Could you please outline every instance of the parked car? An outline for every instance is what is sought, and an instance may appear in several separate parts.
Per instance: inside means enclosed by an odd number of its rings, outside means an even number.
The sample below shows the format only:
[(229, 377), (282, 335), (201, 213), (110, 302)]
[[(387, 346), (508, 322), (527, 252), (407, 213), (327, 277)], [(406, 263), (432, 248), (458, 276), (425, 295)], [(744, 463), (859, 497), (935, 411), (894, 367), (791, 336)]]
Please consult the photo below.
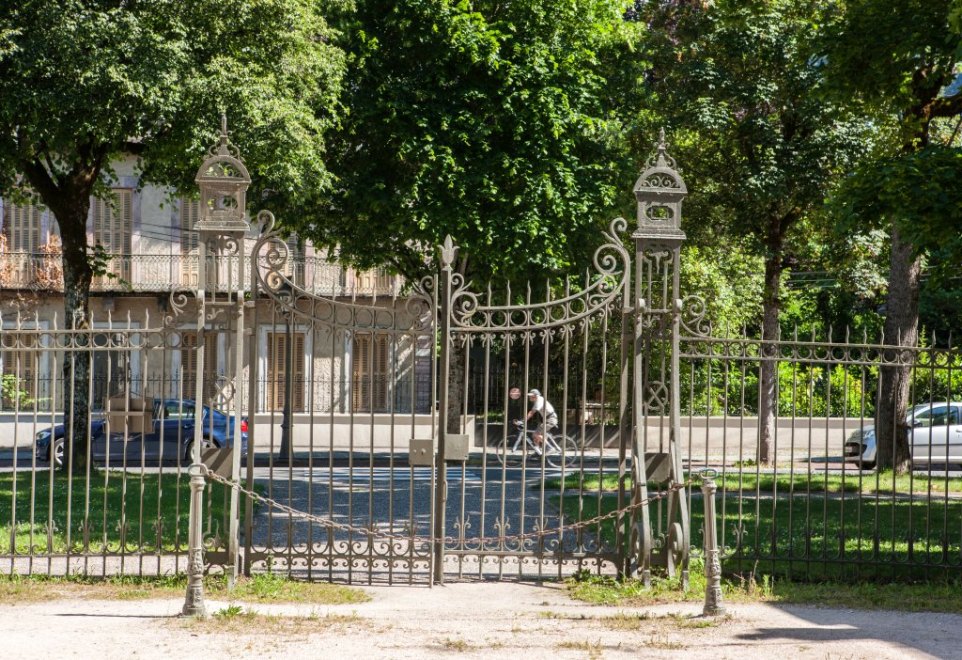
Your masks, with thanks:
[[(183, 463), (191, 462), (196, 420), (196, 404), (193, 400), (154, 399), (152, 410), (152, 430), (148, 433), (132, 433), (111, 429), (108, 437), (106, 419), (96, 419), (91, 422), (91, 456), (95, 462), (117, 466), (123, 464), (125, 456), (128, 465), (165, 462), (175, 463), (179, 460)], [(222, 447), (231, 446), (234, 418), (219, 410), (203, 405), (202, 424), (204, 447)], [(49, 462), (51, 458), (51, 444), (53, 444), (53, 460), (59, 467), (64, 463), (66, 427), (62, 424), (39, 432), (35, 440), (35, 455), (39, 461)], [(248, 442), (248, 426), (246, 418), (240, 423), (242, 456), (246, 454)]]
[[(916, 406), (909, 412), (906, 423), (909, 429), (909, 447), (912, 464), (945, 464), (962, 463), (962, 403), (954, 402), (936, 402)], [(846, 441), (844, 448), (845, 460), (853, 462), (866, 469), (873, 469), (876, 464), (876, 438), (874, 425), (866, 425), (852, 433)]]

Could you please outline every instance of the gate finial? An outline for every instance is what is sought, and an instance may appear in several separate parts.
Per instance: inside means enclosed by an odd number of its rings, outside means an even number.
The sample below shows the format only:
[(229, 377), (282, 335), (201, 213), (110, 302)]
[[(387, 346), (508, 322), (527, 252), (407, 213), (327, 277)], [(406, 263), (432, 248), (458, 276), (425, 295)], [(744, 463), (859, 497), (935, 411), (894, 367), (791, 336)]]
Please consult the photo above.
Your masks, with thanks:
[(445, 239), (441, 249), (441, 255), (442, 267), (447, 270), (451, 270), (458, 248), (456, 245), (454, 245), (452, 237), (448, 234)]

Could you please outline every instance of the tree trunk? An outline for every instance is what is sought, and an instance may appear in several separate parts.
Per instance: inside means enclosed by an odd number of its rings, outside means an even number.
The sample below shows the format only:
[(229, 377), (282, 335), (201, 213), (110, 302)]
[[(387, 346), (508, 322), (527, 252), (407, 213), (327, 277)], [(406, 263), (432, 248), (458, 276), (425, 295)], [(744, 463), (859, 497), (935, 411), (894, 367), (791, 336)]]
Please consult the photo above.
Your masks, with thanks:
[(57, 220), (62, 241), (62, 261), (64, 284), (64, 327), (71, 335), (63, 359), (63, 378), (64, 424), (66, 431), (65, 461), (76, 471), (86, 471), (90, 428), (89, 411), (91, 351), (89, 345), (89, 296), (93, 270), (89, 259), (86, 229), (92, 191), (108, 149), (106, 145), (84, 143), (77, 149), (83, 157), (64, 173), (57, 175), (48, 155), (22, 160), (19, 165), (28, 182)]
[[(778, 366), (777, 359), (778, 351), (776, 346), (767, 346), (763, 343), (760, 349), (761, 362), (759, 372), (759, 426), (758, 459), (759, 464), (769, 465), (775, 459), (772, 453), (776, 423)], [(765, 267), (763, 301), (762, 340), (767, 341), (774, 341), (779, 338), (780, 288), (780, 280), (782, 272), (782, 254), (783, 242), (780, 234), (775, 231), (776, 235), (771, 241)]]
[[(74, 331), (89, 329), (89, 295), (93, 272), (87, 254), (86, 222), (89, 209), (89, 197), (85, 196), (69, 205), (61, 212), (56, 214), (63, 241), (64, 307), (66, 329)], [(65, 352), (63, 365), (64, 389), (64, 417), (70, 451), (64, 457), (76, 472), (85, 472), (87, 464), (90, 424), (89, 416), (90, 404), (90, 366), (89, 333), (77, 333), (73, 345), (78, 349)]]
[[(903, 360), (899, 349), (885, 350), (886, 361), (894, 361), (893, 366), (883, 366), (880, 371), (879, 396), (875, 422), (877, 464), (879, 468), (892, 468), (898, 473), (906, 472), (909, 467), (909, 449), (906, 422), (911, 376), (911, 359)], [(885, 343), (890, 346), (916, 347), (918, 342), (919, 298), (919, 278), (921, 266), (921, 256), (917, 255), (914, 247), (902, 234), (898, 227), (892, 229), (889, 284), (885, 325)]]

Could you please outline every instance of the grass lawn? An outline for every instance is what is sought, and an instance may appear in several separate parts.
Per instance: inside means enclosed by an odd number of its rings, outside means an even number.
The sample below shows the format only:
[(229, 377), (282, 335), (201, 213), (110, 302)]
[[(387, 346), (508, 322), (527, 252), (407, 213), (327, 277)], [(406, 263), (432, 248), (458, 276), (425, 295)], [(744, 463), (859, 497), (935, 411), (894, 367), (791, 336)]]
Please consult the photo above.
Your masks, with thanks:
[[(962, 548), (962, 500), (938, 499), (931, 501), (873, 495), (826, 493), (805, 494), (767, 491), (756, 495), (754, 490), (729, 493), (726, 499), (717, 498), (720, 544), (724, 547), (723, 572), (727, 575), (753, 576), (766, 575), (796, 579), (857, 581), (863, 579), (909, 580), (958, 575)], [(580, 498), (576, 489), (556, 497), (569, 519), (587, 519), (617, 509), (617, 498), (588, 492)], [(690, 503), (693, 548), (701, 548), (704, 515), (702, 497), (694, 497)], [(609, 542), (614, 542), (614, 521), (605, 521), (596, 532)], [(654, 520), (664, 513), (657, 503), (649, 509)]]
[[(184, 597), (186, 591), (187, 575), (179, 575), (158, 577), (139, 577), (123, 576), (104, 578), (77, 576), (60, 577), (0, 575), (0, 605), (53, 600), (60, 598), (73, 598), (135, 600)], [(208, 598), (220, 600), (238, 600), (257, 603), (282, 602), (327, 604), (332, 605), (366, 602), (371, 598), (359, 589), (320, 582), (308, 582), (293, 580), (274, 574), (267, 573), (239, 579), (233, 590), (228, 590), (225, 576), (209, 575), (205, 577), (205, 593)]]
[[(145, 474), (98, 469), (91, 472), (89, 485), (84, 477), (49, 471), (0, 473), (0, 554), (34, 554), (76, 552), (160, 552), (186, 549), (188, 537), (189, 500), (189, 478), (186, 473)], [(213, 482), (205, 491), (205, 524), (213, 530), (221, 529), (229, 503), (229, 490)]]
[[(962, 479), (941, 477), (936, 473), (929, 475), (908, 474), (896, 475), (891, 471), (863, 474), (856, 472), (844, 474), (815, 473), (777, 474), (757, 473), (749, 467), (742, 472), (735, 470), (720, 474), (715, 479), (720, 491), (738, 491), (822, 493), (903, 494), (911, 493), (922, 494), (962, 494)], [(618, 487), (618, 475), (607, 473), (602, 475), (587, 473), (583, 475), (569, 474), (564, 480), (564, 490), (581, 489), (586, 492), (599, 491), (616, 491)], [(558, 489), (561, 485), (561, 478), (545, 479), (545, 488)], [(692, 479), (697, 489), (701, 485), (697, 475), (685, 474)], [(625, 487), (630, 487), (632, 481), (629, 474)], [(656, 484), (649, 484), (649, 488), (654, 488)]]
[[(962, 585), (957, 577), (951, 580), (913, 584), (898, 582), (800, 582), (763, 575), (757, 580), (726, 577), (722, 582), (723, 600), (728, 603), (762, 602), (788, 604), (798, 604), (857, 609), (884, 609), (900, 611), (962, 613)], [(637, 580), (618, 581), (610, 577), (582, 574), (566, 582), (567, 591), (572, 598), (594, 604), (629, 607), (681, 602), (703, 602), (705, 587), (704, 569), (700, 561), (694, 560), (691, 567), (689, 591), (682, 591), (679, 580), (654, 577), (650, 589)]]

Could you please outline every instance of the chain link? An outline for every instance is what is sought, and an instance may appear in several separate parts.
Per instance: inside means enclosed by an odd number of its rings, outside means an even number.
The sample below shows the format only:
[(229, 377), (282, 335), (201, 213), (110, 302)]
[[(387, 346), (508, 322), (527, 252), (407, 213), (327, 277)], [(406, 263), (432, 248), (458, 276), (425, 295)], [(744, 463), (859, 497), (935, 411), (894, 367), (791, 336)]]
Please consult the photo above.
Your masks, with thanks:
[(253, 500), (298, 518), (327, 527), (351, 533), (363, 534), (389, 541), (406, 541), (430, 543), (440, 540), (444, 543), (454, 543), (478, 545), (493, 542), (499, 543), (521, 541), (561, 534), (566, 531), (576, 531), (625, 514), (664, 498), (677, 491), (692, 485), (690, 480), (672, 485), (664, 491), (640, 501), (588, 519), (561, 526), (538, 530), (522, 534), (467, 538), (446, 536), (440, 539), (434, 537), (411, 535), (402, 536), (372, 528), (363, 527), (337, 522), (332, 519), (319, 516), (299, 510), (253, 491), (245, 488), (238, 483), (214, 473), (206, 466), (202, 466), (205, 477), (246, 495)]

